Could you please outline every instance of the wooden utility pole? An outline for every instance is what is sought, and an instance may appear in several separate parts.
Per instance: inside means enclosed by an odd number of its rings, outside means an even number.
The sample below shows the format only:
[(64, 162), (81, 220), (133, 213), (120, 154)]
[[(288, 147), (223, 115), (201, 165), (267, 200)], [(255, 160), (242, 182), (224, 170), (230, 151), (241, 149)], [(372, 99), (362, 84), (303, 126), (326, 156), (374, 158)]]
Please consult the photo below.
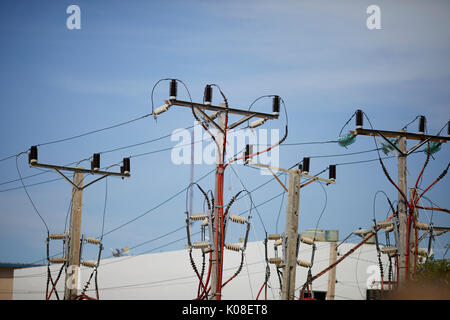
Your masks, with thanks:
[[(398, 245), (399, 259), (398, 265), (399, 271), (399, 283), (403, 283), (406, 279), (405, 280), (406, 274), (405, 273), (407, 266), (406, 256), (408, 248), (406, 243), (407, 225), (407, 219), (408, 209), (407, 204), (402, 194), (399, 191), (398, 196), (398, 208), (399, 230), (399, 241)], [(398, 143), (398, 147), (399, 151), (398, 156), (398, 188), (402, 191), (405, 196), (407, 196), (407, 174), (406, 170), (407, 166), (406, 159), (407, 155), (406, 152), (407, 148), (406, 143), (406, 137), (400, 137)]]
[[(299, 212), (300, 189), (310, 184), (315, 181), (321, 181), (330, 184), (335, 184), (335, 179), (336, 169), (335, 165), (330, 165), (330, 178), (326, 179), (309, 175), (308, 172), (309, 168), (303, 171), (300, 169), (289, 169), (277, 168), (249, 161), (250, 164), (269, 169), (276, 179), (277, 178), (273, 171), (282, 171), (289, 174), (289, 184), (287, 189), (288, 193), (288, 200), (286, 212), (285, 245), (284, 250), (285, 254), (284, 261), (280, 264), (284, 266), (281, 292), (283, 300), (293, 300), (295, 297), (295, 284), (297, 260), (299, 241), (306, 241), (298, 236)], [(300, 184), (302, 176), (310, 179), (310, 181)], [(314, 238), (305, 242), (313, 245)], [(277, 179), (281, 186), (286, 190), (286, 188), (281, 181)], [(304, 158), (303, 163), (307, 159), (309, 167), (309, 158)]]
[[(229, 164), (224, 164), (226, 149), (224, 141), (226, 141), (227, 132), (254, 118), (259, 118), (248, 126), (252, 128), (262, 125), (265, 121), (278, 118), (279, 114), (279, 97), (274, 101), (272, 113), (264, 113), (246, 109), (231, 108), (226, 104), (212, 105), (212, 84), (205, 87), (204, 103), (198, 103), (191, 101), (183, 101), (177, 99), (177, 79), (171, 79), (170, 90), (170, 99), (166, 100), (164, 105), (154, 110), (153, 115), (155, 117), (165, 112), (173, 106), (179, 106), (191, 109), (197, 121), (201, 122), (205, 129), (210, 125), (217, 130), (217, 134), (212, 135), (217, 145), (216, 162), (215, 195), (214, 213), (211, 219), (212, 238), (209, 242), (212, 251), (211, 272), (211, 284), (209, 296), (211, 300), (220, 300), (222, 287), (222, 271), (223, 246), (225, 242), (222, 232), (222, 218), (224, 213), (223, 202), (223, 180), (225, 168)], [(241, 116), (241, 118), (233, 123), (228, 124), (228, 114)], [(214, 120), (218, 117), (217, 124)], [(226, 100), (222, 92), (221, 93), (225, 101)], [(205, 113), (212, 111), (213, 113)], [(196, 115), (200, 114), (200, 118)]]
[(71, 210), (69, 232), (69, 238), (67, 262), (67, 268), (65, 284), (65, 289), (64, 300), (73, 300), (78, 294), (80, 273), (79, 275), (80, 257), (80, 249), (82, 209), (83, 183), (83, 178), (84, 174), (81, 172), (74, 172), (73, 182), (74, 186), (72, 192), (72, 197), (73, 197)]
[[(335, 296), (336, 273), (336, 266), (329, 271), (328, 276), (328, 286), (326, 300), (334, 300)], [(336, 242), (330, 242), (330, 250), (329, 265), (333, 265), (336, 261), (337, 259), (337, 255)]]
[(282, 295), (282, 300), (294, 300), (297, 259), (298, 233), (299, 215), (300, 182), (300, 169), (291, 169), (289, 172), (288, 197), (286, 216), (286, 226), (285, 230), (286, 234), (286, 254), (284, 264), (283, 278)]
[[(402, 285), (405, 281), (407, 277), (406, 272), (410, 261), (406, 261), (406, 255), (410, 249), (406, 241), (408, 213), (408, 206), (407, 199), (408, 195), (407, 184), (407, 156), (411, 154), (426, 143), (430, 142), (441, 143), (445, 143), (450, 140), (450, 135), (446, 137), (442, 136), (430, 135), (424, 134), (425, 128), (425, 117), (421, 117), (419, 128), (419, 133), (408, 132), (404, 129), (397, 131), (380, 130), (363, 128), (363, 112), (357, 109), (356, 116), (356, 130), (349, 132), (353, 135), (366, 135), (375, 137), (379, 137), (386, 141), (388, 147), (397, 151), (398, 165), (398, 206), (399, 238), (396, 244), (398, 255), (399, 278), (397, 284)], [(419, 142), (407, 151), (407, 140), (418, 140)], [(394, 138), (393, 142), (388, 138)]]
[[(39, 163), (37, 146), (30, 147), (29, 161), (29, 165), (33, 167), (45, 168), (54, 170), (73, 186), (72, 193), (72, 201), (69, 230), (68, 233), (68, 246), (65, 248), (64, 257), (55, 259), (49, 259), (49, 262), (60, 263), (65, 263), (66, 267), (66, 273), (64, 297), (65, 300), (72, 300), (77, 298), (78, 293), (80, 276), (79, 271), (81, 260), (81, 248), (82, 244), (81, 233), (82, 204), (83, 190), (93, 184), (109, 176), (114, 176), (123, 178), (130, 177), (130, 158), (123, 158), (123, 166), (121, 166), (121, 172), (113, 172), (100, 170), (100, 154), (94, 154), (91, 164), (91, 170), (80, 167), (70, 167)], [(101, 176), (84, 185), (84, 173), (95, 175)], [(63, 171), (73, 172), (73, 181), (66, 176)], [(95, 263), (93, 264), (89, 263), (88, 266), (94, 267)], [(48, 238), (51, 239), (52, 235)]]

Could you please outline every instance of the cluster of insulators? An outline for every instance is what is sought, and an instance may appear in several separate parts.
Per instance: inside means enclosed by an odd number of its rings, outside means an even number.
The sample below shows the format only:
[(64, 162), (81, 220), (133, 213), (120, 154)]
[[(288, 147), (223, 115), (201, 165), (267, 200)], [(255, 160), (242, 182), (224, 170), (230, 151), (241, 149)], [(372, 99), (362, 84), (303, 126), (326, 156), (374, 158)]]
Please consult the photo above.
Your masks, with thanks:
[[(349, 132), (346, 134), (339, 137), (338, 142), (340, 146), (346, 147), (352, 144), (356, 141), (356, 135)], [(432, 141), (422, 150), (427, 154), (431, 155), (441, 150), (441, 142)], [(380, 149), (386, 154), (394, 150), (394, 146), (397, 146), (399, 138), (392, 138), (388, 140), (392, 143), (384, 143)], [(363, 125), (363, 114), (362, 110), (357, 110), (355, 116), (356, 114), (356, 129), (362, 129)], [(426, 120), (425, 116), (419, 116), (419, 125), (418, 130), (419, 134), (425, 134), (426, 126)], [(448, 137), (450, 135), (450, 120), (447, 124)]]
[[(86, 242), (86, 243), (100, 246), (102, 245), (100, 240), (95, 238), (85, 237), (83, 237), (84, 242)], [(92, 268), (97, 267), (97, 262), (93, 261), (88, 261), (84, 260), (80, 262), (83, 266)]]
[[(28, 160), (30, 165), (37, 163), (38, 157), (38, 151), (37, 146), (30, 146), (30, 151), (28, 155)], [(98, 171), (100, 168), (100, 153), (94, 153), (92, 158), (91, 165), (91, 170), (94, 171)], [(124, 174), (129, 174), (130, 172), (130, 158), (123, 158), (123, 164), (121, 167), (121, 173)]]
[[(248, 223), (246, 218), (238, 215), (231, 215), (229, 218), (230, 221), (239, 224), (246, 224)], [(240, 252), (244, 247), (237, 243), (226, 243), (225, 246), (226, 249), (237, 252)]]
[[(275, 246), (279, 246), (283, 244), (283, 240), (282, 235), (278, 234), (269, 234), (267, 239), (275, 241), (274, 244)], [(284, 262), (282, 258), (280, 257), (272, 257), (274, 258), (269, 258), (268, 260), (270, 264), (274, 264), (279, 268), (285, 267), (284, 266)], [(314, 240), (308, 237), (300, 236), (300, 241), (305, 244), (309, 245), (313, 245), (314, 244)], [(308, 262), (303, 260), (297, 260), (297, 264), (302, 267), (308, 268), (312, 265)]]
[[(171, 106), (172, 101), (177, 99), (177, 79), (170, 79), (169, 96), (169, 100), (163, 105), (154, 110), (153, 113), (154, 117), (167, 111)], [(212, 85), (207, 84), (204, 90), (204, 105), (211, 105), (213, 96)], [(276, 95), (273, 98), (272, 110), (273, 114), (279, 114), (280, 108), (280, 97)], [(259, 126), (265, 123), (266, 119), (260, 119), (253, 122), (249, 125), (250, 128), (254, 128)], [(209, 118), (212, 120), (217, 117), (220, 111), (210, 114)]]
[[(65, 241), (68, 236), (67, 234), (50, 234), (49, 237), (50, 240), (63, 240)], [(55, 264), (63, 263), (66, 261), (66, 257), (62, 256), (64, 257), (57, 257), (49, 258), (49, 262)]]

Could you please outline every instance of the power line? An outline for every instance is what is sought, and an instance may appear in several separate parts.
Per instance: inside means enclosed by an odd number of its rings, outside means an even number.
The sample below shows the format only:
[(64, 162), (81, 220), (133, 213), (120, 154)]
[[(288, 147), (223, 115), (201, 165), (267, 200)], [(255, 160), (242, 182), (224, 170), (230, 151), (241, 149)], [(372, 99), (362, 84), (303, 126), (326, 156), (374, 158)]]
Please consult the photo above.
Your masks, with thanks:
[(238, 179), (242, 186), (247, 192), (250, 196), (249, 199), (250, 197), (251, 204), (255, 209), (257, 213), (264, 230), (267, 234), (267, 231), (264, 223), (258, 209), (257, 208), (254, 203), (251, 196), (251, 192), (247, 191), (248, 190), (245, 186), (240, 177), (237, 173), (235, 169), (234, 171), (233, 165), (231, 166), (230, 166), (232, 170)]
[[(122, 224), (105, 233), (104, 232), (104, 236), (108, 235), (116, 231), (133, 222), (143, 217), (148, 214), (167, 203), (175, 198), (184, 192), (190, 187), (188, 186), (179, 191), (167, 199), (150, 209), (138, 216)], [(207, 176), (216, 170), (214, 169), (208, 172), (196, 181), (197, 182), (201, 181), (202, 180)]]
[[(143, 145), (158, 141), (169, 137), (173, 134), (171, 133), (159, 137), (148, 140), (142, 142), (119, 147), (113, 149), (105, 150), (98, 153), (102, 154), (110, 153), (114, 152)], [(51, 170), (45, 170), (43, 171), (38, 173), (23, 177), (23, 179), (25, 179), (33, 177), (47, 173), (54, 172)], [(19, 181), (19, 179), (15, 179), (9, 181), (1, 182), (0, 185), (8, 184), (11, 183)], [(193, 128), (194, 127), (199, 124), (196, 124), (191, 126), (184, 128), (184, 130), (188, 130)], [(69, 166), (78, 162), (80, 161), (75, 161), (64, 165)], [(154, 153), (168, 150), (167, 148), (159, 151), (153, 152)], [(16, 155), (9, 157), (7, 158), (11, 158), (15, 156)], [(24, 151), (23, 153), (27, 152), (28, 151)], [(2, 161), (1, 159), (0, 162)]]
[(39, 217), (43, 223), (46, 229), (48, 235), (49, 234), (50, 234), (49, 228), (48, 228), (47, 224), (40, 213), (39, 212), (30, 196), (24, 183), (23, 182), (19, 168), (18, 163), (18, 158), (20, 155), (20, 154), (16, 156), (16, 166), (17, 172), (19, 176), (24, 190), (32, 206)]
[[(119, 127), (125, 125), (138, 121), (142, 119), (146, 118), (152, 114), (146, 114), (136, 118), (113, 125), (106, 127), (94, 130), (80, 134), (65, 138), (53, 140), (46, 142), (38, 144), (35, 145), (38, 146), (43, 146), (67, 141), (80, 138), (85, 136), (104, 131)], [(13, 158), (16, 155), (12, 155), (1, 159), (0, 158), (0, 162)]]
[(303, 145), (321, 144), (336, 143), (339, 141), (337, 140), (325, 140), (327, 141), (323, 141), (307, 142), (303, 142), (289, 143), (285, 143), (279, 145), (281, 146), (286, 146)]
[(140, 120), (146, 118), (152, 114), (146, 114), (144, 115), (136, 118), (123, 122), (110, 126), (99, 129), (94, 130), (84, 133), (66, 138), (60, 139), (55, 140), (35, 145), (38, 146), (42, 146), (47, 145), (54, 144), (75, 139), (86, 136), (92, 134), (115, 128), (135, 122)]
[[(112, 233), (130, 223), (135, 221), (145, 215), (155, 210), (161, 206), (168, 202), (180, 194), (186, 191), (189, 186), (170, 197), (161, 203), (152, 208), (143, 214), (111, 230), (104, 234), (105, 235)], [(174, 233), (184, 228), (184, 226), (176, 229), (156, 238), (138, 244), (130, 248), (131, 249), (136, 248), (145, 244), (147, 244), (162, 238), (166, 236)], [(281, 196), (281, 194), (279, 194), (274, 197), (267, 200), (259, 204), (253, 204), (254, 208), (257, 208)], [(203, 176), (197, 180), (197, 182), (201, 180), (213, 172), (215, 169)], [(162, 247), (168, 246), (173, 243), (169, 243), (157, 248), (150, 250), (156, 250)], [(248, 211), (246, 210), (238, 214), (241, 215)], [(185, 237), (174, 242), (180, 241), (187, 238)], [(42, 260), (40, 259), (33, 262), (33, 264)]]
[[(175, 147), (169, 147), (170, 148), (166, 148), (152, 151), (133, 155), (129, 156), (129, 158), (135, 158), (153, 154), (171, 150)], [(26, 187), (34, 186), (57, 181), (65, 179), (63, 178), (54, 178), (56, 179), (52, 179), (44, 181), (26, 185)], [(51, 170), (47, 170), (36, 174), (25, 177), (24, 176), (22, 180), (27, 178), (29, 178), (46, 173), (49, 173), (53, 171)], [(0, 193), (15, 190), (22, 188), (23, 187), (14, 187), (6, 189), (0, 190)], [(1, 184), (5, 184), (14, 182), (19, 181), (22, 179), (16, 179)], [(190, 142), (189, 144), (177, 145), (176, 147), (180, 147), (190, 145)], [(203, 141), (205, 140), (199, 140), (194, 142), (194, 143), (198, 143)], [(118, 164), (114, 164), (110, 166), (108, 166), (108, 168), (116, 165)], [(77, 162), (73, 162), (70, 164), (79, 163), (79, 161)]]
[[(168, 134), (156, 138), (139, 143), (133, 144), (112, 149), (99, 152), (101, 154), (109, 153), (147, 144), (153, 142), (169, 137), (172, 134)], [(337, 157), (354, 155), (358, 154), (369, 153), (378, 150), (376, 149), (366, 150), (357, 152), (337, 154), (325, 155), (310, 156), (310, 158), (316, 158)], [(171, 150), (174, 148), (172, 147), (165, 148), (156, 150), (142, 153), (130, 156), (130, 158), (134, 158), (153, 154)], [(47, 173), (54, 172), (51, 170), (46, 170), (41, 172), (27, 176), (23, 177), (23, 179), (26, 179), (38, 176)], [(21, 179), (14, 179), (9, 181), (1, 182), (0, 186), (3, 185), (19, 181)], [(8, 189), (0, 190), (0, 192), (4, 192), (18, 189), (17, 187), (13, 187)], [(192, 126), (183, 128), (187, 130), (193, 128), (198, 124)], [(194, 144), (204, 141), (206, 139), (200, 139), (202, 140), (195, 141)], [(78, 162), (76, 161), (64, 165), (66, 166), (74, 164)], [(60, 180), (60, 178), (54, 179), (47, 181), (50, 182)], [(176, 147), (186, 146), (189, 144), (184, 144), (182, 145), (177, 145)], [(30, 186), (37, 185), (42, 183), (27, 185)], [(254, 168), (250, 166), (248, 167)]]

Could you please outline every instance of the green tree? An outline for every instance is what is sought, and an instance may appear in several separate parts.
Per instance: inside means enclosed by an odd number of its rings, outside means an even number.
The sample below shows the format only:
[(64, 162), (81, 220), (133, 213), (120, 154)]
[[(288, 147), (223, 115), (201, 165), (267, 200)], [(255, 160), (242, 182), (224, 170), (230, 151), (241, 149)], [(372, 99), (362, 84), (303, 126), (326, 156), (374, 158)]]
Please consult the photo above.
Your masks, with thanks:
[(442, 285), (449, 286), (450, 276), (450, 259), (435, 259), (433, 255), (424, 262), (419, 265), (416, 274), (415, 280), (419, 282), (433, 282), (436, 284)]

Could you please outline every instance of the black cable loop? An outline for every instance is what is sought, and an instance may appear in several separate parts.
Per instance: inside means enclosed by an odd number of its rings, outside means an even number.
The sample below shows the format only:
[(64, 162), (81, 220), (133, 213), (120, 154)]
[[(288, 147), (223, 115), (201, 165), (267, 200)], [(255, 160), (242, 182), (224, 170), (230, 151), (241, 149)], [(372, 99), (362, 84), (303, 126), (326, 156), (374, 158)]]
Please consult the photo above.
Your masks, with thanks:
[(186, 211), (184, 212), (189, 212), (188, 207), (188, 193), (193, 185), (196, 185), (200, 191), (203, 195), (207, 203), (208, 209), (208, 211), (211, 211), (211, 204), (210, 200), (208, 196), (208, 193), (203, 190), (198, 183), (194, 182), (193, 182), (189, 184), (189, 185), (186, 189)]
[[(377, 223), (375, 218), (375, 216), (373, 220), (374, 224), (374, 234), (376, 246), (378, 261), (380, 272), (380, 276), (382, 281), (384, 277), (384, 271), (381, 258), (381, 250), (379, 246), (378, 236), (377, 227)], [(383, 288), (380, 289), (383, 290)]]
[(356, 113), (356, 110), (353, 114), (344, 125), (341, 129), (338, 136), (340, 137), (342, 133), (343, 130), (351, 120), (355, 117)]

